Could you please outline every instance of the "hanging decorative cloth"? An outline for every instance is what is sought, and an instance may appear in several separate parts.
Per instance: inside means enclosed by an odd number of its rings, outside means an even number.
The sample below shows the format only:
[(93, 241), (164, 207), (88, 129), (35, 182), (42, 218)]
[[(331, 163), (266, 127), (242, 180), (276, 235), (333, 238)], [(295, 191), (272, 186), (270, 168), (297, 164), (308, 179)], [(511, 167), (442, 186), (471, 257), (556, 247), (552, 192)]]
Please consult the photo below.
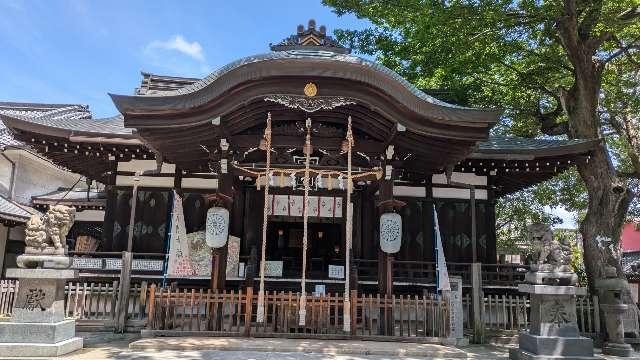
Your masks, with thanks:
[(345, 227), (346, 229), (346, 234), (345, 238), (346, 242), (345, 253), (345, 279), (344, 302), (343, 300), (344, 307), (343, 311), (344, 315), (343, 328), (344, 332), (350, 332), (351, 328), (351, 320), (350, 316), (351, 312), (350, 295), (350, 253), (352, 245), (352, 228), (353, 206), (351, 202), (352, 184), (353, 186), (352, 175), (352, 150), (354, 143), (352, 128), (352, 120), (349, 115), (346, 138), (347, 144), (347, 189), (346, 194), (347, 214)]
[[(265, 273), (266, 253), (267, 231), (269, 204), (269, 181), (266, 181), (264, 187), (264, 201), (262, 235), (261, 253), (260, 272), (260, 282), (258, 296), (258, 300), (256, 316), (256, 320), (259, 324), (264, 322), (264, 279)], [(266, 174), (270, 174), (271, 158), (271, 113), (268, 113), (266, 126), (264, 135), (266, 156)]]
[(311, 131), (311, 120), (309, 117), (306, 121), (306, 136), (304, 148), (305, 158), (305, 168), (303, 181), (304, 195), (303, 202), (304, 206), (303, 211), (303, 233), (302, 264), (301, 287), (301, 293), (299, 308), (299, 326), (305, 326), (306, 322), (306, 270), (307, 258), (308, 236), (308, 229), (309, 203), (310, 157), (312, 149), (311, 144), (311, 139), (310, 135)]

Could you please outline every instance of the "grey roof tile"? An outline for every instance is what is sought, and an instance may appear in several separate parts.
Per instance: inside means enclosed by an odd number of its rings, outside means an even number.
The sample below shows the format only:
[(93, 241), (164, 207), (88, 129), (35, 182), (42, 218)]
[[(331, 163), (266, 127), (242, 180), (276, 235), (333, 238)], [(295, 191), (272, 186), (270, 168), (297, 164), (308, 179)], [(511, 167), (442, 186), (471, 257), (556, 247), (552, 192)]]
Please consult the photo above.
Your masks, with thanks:
[(494, 137), (490, 137), (488, 141), (482, 142), (479, 145), (479, 150), (527, 150), (546, 149), (580, 144), (592, 141), (593, 140), (579, 139), (570, 139), (566, 140), (560, 139), (541, 139), (531, 138), (511, 137), (498, 136)]
[(83, 105), (19, 103), (11, 102), (0, 102), (0, 118), (5, 117), (12, 118), (49, 127), (76, 131), (115, 134), (130, 135), (133, 131), (124, 127), (124, 123), (122, 115), (117, 115), (113, 117), (101, 119), (93, 119), (92, 115), (87, 106)]
[(0, 218), (6, 219), (11, 221), (26, 222), (30, 218), (32, 214), (37, 213), (35, 210), (23, 206), (1, 195), (0, 196)]
[(6, 127), (0, 119), (0, 150), (3, 150), (9, 147), (23, 147), (26, 145), (22, 142), (17, 140), (13, 135), (12, 131)]

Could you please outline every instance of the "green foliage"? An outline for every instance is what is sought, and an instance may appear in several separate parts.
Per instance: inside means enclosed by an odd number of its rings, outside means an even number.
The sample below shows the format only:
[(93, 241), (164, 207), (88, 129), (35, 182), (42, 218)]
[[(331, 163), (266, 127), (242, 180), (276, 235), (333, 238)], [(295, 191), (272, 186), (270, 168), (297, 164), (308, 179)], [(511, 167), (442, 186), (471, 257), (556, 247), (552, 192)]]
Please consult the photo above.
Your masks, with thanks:
[[(369, 55), (406, 78), (420, 88), (440, 88), (452, 91), (458, 103), (474, 106), (504, 108), (504, 118), (493, 130), (494, 134), (534, 137), (544, 133), (553, 135), (556, 128), (569, 122), (560, 104), (560, 89), (571, 88), (577, 76), (558, 33), (558, 23), (571, 0), (343, 0), (323, 0), (339, 15), (350, 13), (369, 21), (373, 25), (363, 30), (336, 30), (337, 38), (362, 54)], [(640, 76), (640, 22), (636, 18), (640, 2), (636, 0), (576, 0), (580, 39), (604, 39), (596, 52), (597, 57), (607, 65), (602, 79), (601, 133), (606, 139), (613, 162), (619, 171), (634, 171), (633, 154), (640, 151), (632, 146), (624, 131), (616, 131), (610, 121), (623, 114), (633, 114), (637, 127), (640, 110)], [(584, 183), (576, 171), (572, 170), (538, 186), (500, 200), (497, 208), (499, 248), (510, 249), (522, 238), (525, 225), (535, 220), (552, 221), (551, 215), (544, 212), (544, 206), (562, 206), (583, 216), (589, 201)], [(638, 202), (631, 206), (632, 213), (640, 214)], [(631, 182), (631, 189), (639, 190), (639, 184)]]
[(555, 225), (561, 223), (561, 219), (552, 215), (547, 210), (537, 198), (538, 194), (532, 189), (527, 189), (516, 194), (508, 195), (499, 199), (496, 204), (496, 229), (497, 247), (498, 253), (513, 254), (519, 254), (525, 256), (530, 255), (532, 250), (527, 240), (527, 226), (531, 224), (540, 222)]
[(586, 287), (587, 285), (587, 278), (585, 268), (583, 253), (581, 245), (582, 241), (580, 233), (574, 229), (556, 229), (554, 232), (554, 238), (562, 242), (562, 240), (567, 240), (571, 247), (571, 256), (570, 265), (572, 269), (578, 276), (578, 285)]

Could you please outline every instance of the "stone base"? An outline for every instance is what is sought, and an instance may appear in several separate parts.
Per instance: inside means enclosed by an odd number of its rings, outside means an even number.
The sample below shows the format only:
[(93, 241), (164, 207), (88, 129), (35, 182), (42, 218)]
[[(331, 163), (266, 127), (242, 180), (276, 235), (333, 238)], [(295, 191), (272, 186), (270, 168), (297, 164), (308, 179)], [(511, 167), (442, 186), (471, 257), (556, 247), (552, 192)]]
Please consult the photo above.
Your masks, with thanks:
[(589, 356), (564, 356), (542, 355), (538, 355), (519, 349), (510, 349), (509, 354), (509, 359), (514, 360), (601, 360), (601, 357)]
[[(532, 356), (543, 356), (539, 359), (589, 359), (594, 358), (593, 345), (593, 339), (581, 337), (538, 336), (524, 333), (519, 336), (519, 349), (522, 354), (529, 354)], [(512, 359), (520, 359), (523, 357), (512, 357)]]
[(621, 357), (629, 357), (633, 354), (633, 349), (630, 344), (609, 343), (605, 343), (602, 348), (602, 353), (606, 355), (611, 355)]
[(83, 339), (79, 337), (73, 337), (73, 338), (63, 341), (51, 344), (41, 343), (0, 343), (0, 353), (4, 359), (4, 357), (12, 358), (17, 357), (41, 357), (48, 358), (60, 356), (81, 349), (83, 346)]
[(0, 322), (0, 343), (34, 343), (53, 344), (62, 342), (75, 336), (75, 320), (67, 320), (55, 323), (29, 323), (7, 322)]

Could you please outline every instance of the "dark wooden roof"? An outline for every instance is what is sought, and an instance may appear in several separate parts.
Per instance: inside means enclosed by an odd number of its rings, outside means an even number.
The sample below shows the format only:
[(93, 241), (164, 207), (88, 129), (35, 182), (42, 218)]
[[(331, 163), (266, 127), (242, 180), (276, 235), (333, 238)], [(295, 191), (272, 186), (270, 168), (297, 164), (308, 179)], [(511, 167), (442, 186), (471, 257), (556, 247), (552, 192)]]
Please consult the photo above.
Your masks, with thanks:
[(122, 114), (104, 119), (93, 119), (88, 107), (83, 105), (0, 102), (0, 120), (11, 130), (8, 134), (12, 139), (40, 153), (58, 165), (73, 172), (78, 173), (107, 184), (112, 182), (115, 174), (116, 159), (129, 159), (136, 156), (144, 157), (149, 156), (150, 151), (137, 136), (133, 134), (133, 130), (124, 127)]
[(92, 190), (87, 193), (87, 189), (71, 189), (61, 188), (46, 194), (44, 194), (32, 197), (32, 203), (37, 207), (46, 207), (57, 204), (74, 207), (78, 209), (104, 209), (106, 206), (106, 192)]

